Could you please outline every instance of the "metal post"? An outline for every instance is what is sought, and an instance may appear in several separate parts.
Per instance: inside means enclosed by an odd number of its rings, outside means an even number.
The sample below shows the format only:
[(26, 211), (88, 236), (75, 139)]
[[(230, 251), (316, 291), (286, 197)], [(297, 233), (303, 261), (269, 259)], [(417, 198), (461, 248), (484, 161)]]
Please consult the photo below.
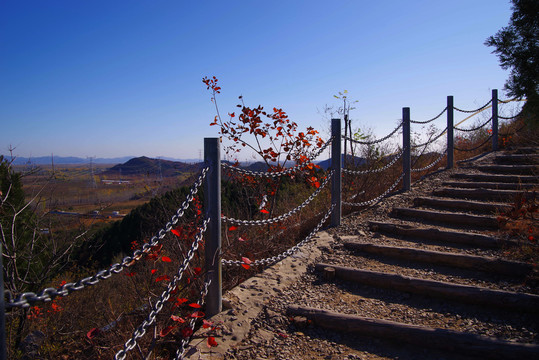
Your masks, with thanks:
[(403, 171), (404, 175), (403, 182), (403, 190), (406, 191), (410, 190), (411, 186), (411, 152), (410, 129), (410, 108), (406, 107), (402, 108), (403, 122)]
[(453, 96), (447, 96), (447, 169), (452, 169), (454, 166), (454, 101)]
[(332, 181), (331, 192), (331, 199), (332, 203), (335, 207), (332, 212), (331, 223), (332, 226), (339, 226), (341, 222), (342, 204), (342, 173), (341, 140), (341, 119), (332, 119), (331, 128), (332, 132), (331, 159), (331, 168), (334, 172)]
[(210, 317), (221, 312), (222, 308), (222, 280), (221, 257), (221, 174), (220, 151), (220, 143), (219, 138), (204, 138), (204, 155), (205, 165), (210, 167), (204, 186), (204, 197), (206, 217), (210, 219), (208, 226), (205, 244), (205, 254), (207, 275), (207, 279), (212, 281), (208, 288), (206, 314)]
[(493, 151), (497, 151), (498, 149), (498, 90), (493, 88), (492, 93), (492, 147)]
[(7, 348), (5, 326), (5, 314), (4, 293), (4, 286), (3, 275), (4, 273), (2, 260), (3, 256), (2, 250), (2, 245), (0, 242), (0, 267), (1, 271), (0, 276), (0, 360), (4, 360), (7, 359)]

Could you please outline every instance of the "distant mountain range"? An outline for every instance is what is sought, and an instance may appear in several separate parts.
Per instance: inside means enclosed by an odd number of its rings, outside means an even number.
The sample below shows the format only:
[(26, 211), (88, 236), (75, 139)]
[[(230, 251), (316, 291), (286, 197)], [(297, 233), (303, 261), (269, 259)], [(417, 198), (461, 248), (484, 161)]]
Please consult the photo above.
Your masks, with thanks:
[[(72, 157), (54, 156), (53, 158), (50, 156), (41, 156), (39, 157), (16, 157), (13, 163), (15, 165), (51, 165), (53, 159), (55, 165), (90, 164), (90, 158)], [(91, 161), (95, 164), (122, 164), (134, 158), (133, 156), (123, 156), (125, 157), (107, 158), (93, 158)], [(177, 159), (165, 157), (161, 157), (162, 160), (177, 161), (188, 163), (195, 163), (201, 161), (198, 159)], [(10, 156), (3, 155), (5, 159), (10, 159)]]

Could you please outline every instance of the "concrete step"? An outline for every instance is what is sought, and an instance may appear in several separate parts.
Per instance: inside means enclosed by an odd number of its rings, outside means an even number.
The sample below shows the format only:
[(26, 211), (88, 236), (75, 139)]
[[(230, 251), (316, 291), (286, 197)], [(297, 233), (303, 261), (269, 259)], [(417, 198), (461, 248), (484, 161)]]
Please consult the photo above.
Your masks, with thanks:
[(511, 190), (478, 189), (468, 189), (446, 188), (442, 188), (433, 192), (433, 196), (454, 198), (463, 199), (486, 200), (500, 201), (505, 202), (509, 202), (514, 201), (515, 198), (522, 195), (523, 191)]
[(502, 174), (512, 174), (529, 175), (533, 175), (538, 173), (539, 169), (536, 165), (474, 165), (469, 168), (476, 169), (480, 171), (491, 173)]
[(484, 287), (479, 287), (418, 278), (391, 273), (387, 273), (353, 268), (323, 263), (316, 263), (315, 269), (321, 272), (327, 267), (334, 269), (335, 277), (340, 279), (374, 287), (383, 288), (398, 291), (443, 299), (445, 301), (449, 300), (479, 306), (486, 306), (500, 308), (518, 312), (539, 313), (539, 295), (498, 290), (489, 289)]
[(510, 211), (512, 207), (508, 204), (487, 202), (481, 202), (477, 201), (440, 198), (428, 197), (418, 197), (414, 199), (414, 205), (416, 206), (446, 209), (461, 210), (470, 211), (487, 214), (493, 214)]
[(310, 320), (317, 326), (340, 332), (352, 333), (373, 338), (382, 339), (392, 342), (397, 342), (411, 344), (418, 349), (418, 359), (425, 356), (420, 349), (430, 348), (453, 354), (446, 358), (461, 358), (460, 356), (467, 358), (493, 359), (498, 360), (506, 359), (517, 360), (539, 358), (539, 345), (513, 342), (485, 336), (445, 329), (403, 323), (387, 320), (365, 317), (349, 314), (344, 314), (332, 311), (309, 307), (290, 305), (287, 309), (287, 316), (302, 316)]
[(499, 274), (518, 277), (522, 277), (527, 275), (533, 270), (533, 266), (527, 263), (512, 261), (490, 257), (470, 255), (463, 253), (453, 253), (418, 249), (405, 247), (387, 246), (372, 244), (360, 243), (356, 241), (347, 241), (347, 237), (342, 237), (345, 240), (344, 245), (348, 249), (365, 253), (379, 255), (399, 259), (467, 269), (472, 270)]
[(539, 154), (504, 154), (502, 155), (497, 155), (494, 161), (498, 164), (506, 164), (510, 165), (515, 164), (526, 164), (535, 165), (539, 164)]
[(495, 182), (502, 183), (500, 182), (511, 183), (532, 183), (536, 184), (539, 183), (539, 177), (535, 176), (523, 175), (513, 175), (481, 174), (457, 173), (452, 175), (453, 178), (464, 179), (464, 180), (484, 182)]
[(464, 227), (484, 229), (497, 229), (499, 225), (496, 217), (491, 216), (464, 214), (466, 213), (459, 213), (445, 212), (430, 210), (426, 210), (411, 208), (397, 208), (392, 209), (391, 215), (401, 218), (411, 218), (417, 221), (417, 219), (442, 224), (447, 224), (456, 225), (460, 227)]
[(387, 222), (369, 221), (369, 228), (373, 231), (381, 232), (387, 234), (406, 237), (412, 239), (419, 239), (431, 242), (437, 242), (461, 245), (470, 246), (487, 249), (498, 249), (504, 246), (509, 246), (516, 244), (510, 241), (504, 241), (491, 236), (480, 234), (461, 231), (455, 231), (447, 229), (441, 230), (436, 227), (420, 227), (415, 225), (405, 224), (398, 224)]
[(452, 181), (447, 181), (442, 183), (443, 186), (455, 187), (458, 188), (480, 188), (489, 189), (512, 190), (520, 190), (533, 189), (539, 186), (539, 185), (531, 183), (514, 183), (492, 182), (474, 182)]

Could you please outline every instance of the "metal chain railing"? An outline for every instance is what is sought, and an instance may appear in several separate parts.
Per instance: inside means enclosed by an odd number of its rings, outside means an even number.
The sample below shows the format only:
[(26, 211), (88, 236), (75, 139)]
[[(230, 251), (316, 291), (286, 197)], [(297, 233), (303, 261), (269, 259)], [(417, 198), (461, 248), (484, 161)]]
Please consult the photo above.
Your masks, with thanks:
[(230, 218), (224, 215), (220, 218), (224, 221), (237, 225), (264, 225), (276, 223), (281, 221), (289, 217), (298, 212), (309, 204), (323, 189), (327, 184), (331, 178), (334, 174), (333, 169), (315, 192), (301, 204), (287, 213), (281, 215), (273, 218), (261, 220), (242, 220), (238, 219)]
[(441, 113), (440, 113), (436, 116), (435, 117), (425, 121), (420, 121), (410, 120), (410, 123), (421, 124), (426, 124), (431, 122), (437, 119), (441, 116), (447, 111), (447, 107), (445, 107), (442, 111)]
[(482, 124), (477, 127), (468, 129), (459, 128), (455, 126), (453, 128), (456, 130), (464, 132), (472, 132), (480, 129), (487, 125), (492, 119), (492, 117), (490, 117), (486, 122)]
[(160, 296), (156, 302), (152, 307), (152, 309), (146, 318), (138, 328), (133, 333), (131, 338), (124, 344), (124, 348), (116, 353), (114, 359), (117, 360), (122, 360), (126, 358), (127, 352), (131, 351), (137, 344), (138, 339), (144, 336), (148, 327), (155, 322), (157, 314), (162, 310), (164, 305), (169, 299), (173, 290), (181, 279), (184, 273), (199, 247), (202, 242), (204, 232), (207, 230), (207, 226), (211, 219), (207, 218), (204, 221), (196, 237), (182, 264), (178, 269), (177, 273), (173, 277), (164, 292)]
[[(305, 164), (298, 164), (288, 169), (282, 171), (270, 172), (261, 172), (242, 169), (231, 165), (226, 163), (222, 163), (222, 167), (232, 170), (236, 172), (252, 176), (262, 177), (275, 178), (295, 173), (306, 166)], [(315, 159), (330, 145), (334, 138), (330, 138), (317, 152), (308, 159), (308, 162), (312, 162)]]
[(520, 115), (521, 114), (518, 114), (510, 117), (506, 117), (499, 115), (498, 116), (499, 119), (507, 120), (511, 120), (514, 119)]
[(390, 133), (384, 137), (376, 140), (368, 141), (362, 141), (354, 139), (349, 137), (345, 137), (344, 135), (340, 136), (344, 139), (346, 139), (354, 143), (360, 144), (363, 145), (371, 145), (379, 143), (384, 141), (388, 139), (392, 136), (401, 128), (403, 124), (401, 120), (401, 123)]
[[(191, 336), (185, 337), (182, 340), (180, 346), (177, 350), (174, 359), (177, 360), (183, 359), (186, 349), (186, 347), (190, 342), (194, 332), (195, 324), (197, 320), (197, 317), (192, 317), (187, 328), (191, 329)], [(208, 293), (209, 286), (211, 283), (211, 279), (205, 283), (200, 295), (199, 300), (198, 298), (197, 304), (201, 307), (204, 305), (206, 297)]]
[(434, 142), (444, 135), (446, 133), (447, 129), (447, 126), (442, 132), (435, 137), (430, 139), (426, 142), (421, 144), (413, 145), (410, 147), (413, 148), (413, 149), (426, 146)]
[(114, 273), (116, 274), (121, 272), (126, 268), (132, 266), (137, 261), (141, 259), (143, 255), (149, 253), (153, 247), (159, 244), (159, 241), (163, 239), (184, 214), (189, 207), (210, 168), (205, 167), (191, 188), (189, 194), (186, 199), (164, 228), (158, 231), (157, 235), (153, 236), (150, 241), (142, 245), (141, 249), (135, 250), (131, 256), (124, 257), (121, 263), (116, 263), (110, 266), (109, 269), (99, 271), (95, 275), (84, 278), (76, 282), (70, 282), (63, 285), (58, 288), (46, 288), (37, 293), (31, 292), (26, 292), (21, 294), (14, 299), (12, 299), (11, 293), (7, 292), (9, 300), (5, 303), (7, 308), (14, 307), (29, 307), (32, 303), (46, 301), (50, 301), (58, 296), (66, 296), (75, 291), (81, 290), (88, 286), (97, 284), (99, 281), (107, 279)]
[(399, 154), (395, 156), (393, 160), (381, 168), (377, 169), (363, 170), (352, 170), (343, 168), (342, 171), (343, 173), (355, 175), (359, 175), (382, 172), (394, 165), (402, 156), (404, 152), (402, 149)]
[(403, 172), (399, 177), (386, 191), (375, 198), (370, 200), (358, 203), (347, 202), (343, 201), (342, 203), (343, 205), (354, 206), (366, 206), (371, 205), (379, 201), (380, 200), (392, 191), (404, 177), (405, 175)]
[[(306, 238), (296, 245), (287, 250), (280, 254), (275, 256), (263, 259), (256, 260), (250, 263), (256, 266), (261, 265), (268, 266), (276, 263), (292, 255), (299, 250), (303, 246), (310, 242), (313, 236), (317, 233), (334, 210), (335, 205), (332, 205), (329, 210), (317, 225)], [(229, 266), (233, 265), (238, 266), (245, 264), (243, 261), (229, 260), (221, 259), (222, 265)]]
[(469, 149), (464, 149), (454, 146), (454, 149), (460, 151), (469, 152), (474, 151), (480, 148), (486, 144), (492, 139), (492, 135), (490, 135), (484, 142), (477, 146), (473, 148)]
[(441, 161), (446, 154), (447, 152), (447, 148), (446, 150), (442, 152), (438, 158), (433, 162), (425, 167), (413, 169), (409, 170), (412, 172), (421, 172), (429, 169), (433, 167)]
[(472, 113), (480, 111), (486, 108), (492, 101), (492, 99), (490, 99), (486, 104), (479, 108), (474, 110), (463, 110), (456, 107), (454, 107), (454, 110), (456, 110), (460, 112), (467, 113)]

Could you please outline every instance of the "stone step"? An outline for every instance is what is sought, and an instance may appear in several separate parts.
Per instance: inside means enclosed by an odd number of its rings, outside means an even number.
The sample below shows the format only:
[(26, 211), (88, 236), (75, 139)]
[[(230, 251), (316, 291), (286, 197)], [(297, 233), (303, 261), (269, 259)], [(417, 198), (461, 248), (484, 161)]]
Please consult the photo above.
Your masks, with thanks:
[(497, 155), (494, 161), (498, 164), (509, 164), (507, 165), (516, 164), (539, 164), (539, 154), (504, 154), (502, 155)]
[(520, 312), (539, 313), (539, 295), (496, 290), (480, 287), (423, 279), (396, 274), (372, 271), (322, 263), (316, 263), (315, 269), (321, 272), (326, 268), (333, 268), (336, 278), (375, 287), (382, 288), (425, 296), (432, 298), (432, 297), (480, 306), (487, 306), (505, 309)]
[(389, 246), (361, 243), (354, 241), (346, 240), (353, 237), (343, 237), (345, 247), (352, 250), (394, 258), (406, 260), (454, 267), (518, 277), (525, 276), (533, 270), (533, 266), (527, 263), (512, 261), (490, 257), (470, 255), (462, 253), (461, 254), (426, 250), (404, 247)]
[(535, 154), (539, 153), (539, 147), (520, 147), (510, 151), (516, 154)]
[(491, 214), (510, 211), (512, 207), (508, 204), (487, 202), (483, 202), (467, 200), (462, 200), (427, 197), (418, 197), (414, 199), (414, 205), (417, 206), (429, 207), (447, 209), (463, 210)]
[(513, 342), (485, 336), (445, 329), (409, 324), (386, 320), (364, 317), (358, 315), (344, 314), (327, 310), (291, 305), (287, 308), (287, 316), (302, 316), (312, 321), (315, 325), (335, 331), (360, 334), (364, 336), (384, 339), (389, 341), (412, 344), (419, 350), (418, 358), (425, 358), (420, 349), (429, 348), (451, 353), (457, 353), (467, 358), (474, 357), (485, 359), (510, 359), (517, 360), (539, 358), (539, 345)]
[(457, 173), (452, 175), (453, 178), (463, 179), (465, 180), (485, 182), (494, 182), (517, 183), (539, 183), (539, 177), (535, 176), (521, 175), (517, 175), (477, 174), (461, 173)]
[(370, 221), (369, 226), (370, 230), (398, 236), (402, 236), (413, 239), (419, 239), (434, 242), (439, 242), (470, 246), (487, 249), (497, 249), (506, 246), (516, 245), (514, 242), (501, 240), (491, 236), (460, 231), (444, 230), (434, 227), (420, 227), (407, 224), (397, 224), (389, 222), (384, 222)]
[(443, 188), (438, 190), (433, 191), (433, 196), (454, 198), (463, 199), (490, 200), (508, 202), (514, 201), (516, 197), (521, 196), (524, 191), (512, 190), (505, 190), (483, 189), (469, 189), (447, 188)]
[(452, 181), (447, 181), (442, 183), (443, 186), (447, 186), (459, 188), (480, 188), (489, 189), (512, 190), (518, 190), (533, 189), (539, 186), (537, 184), (529, 183), (511, 183), (489, 182), (474, 182)]
[(410, 218), (425, 220), (442, 224), (448, 224), (478, 228), (484, 228), (497, 229), (499, 225), (496, 217), (481, 215), (475, 215), (460, 213), (443, 212), (439, 211), (410, 208), (403, 208), (397, 207), (392, 209), (391, 216)]
[(474, 165), (469, 167), (484, 172), (500, 174), (512, 174), (529, 175), (533, 175), (537, 173), (539, 169), (536, 165)]

